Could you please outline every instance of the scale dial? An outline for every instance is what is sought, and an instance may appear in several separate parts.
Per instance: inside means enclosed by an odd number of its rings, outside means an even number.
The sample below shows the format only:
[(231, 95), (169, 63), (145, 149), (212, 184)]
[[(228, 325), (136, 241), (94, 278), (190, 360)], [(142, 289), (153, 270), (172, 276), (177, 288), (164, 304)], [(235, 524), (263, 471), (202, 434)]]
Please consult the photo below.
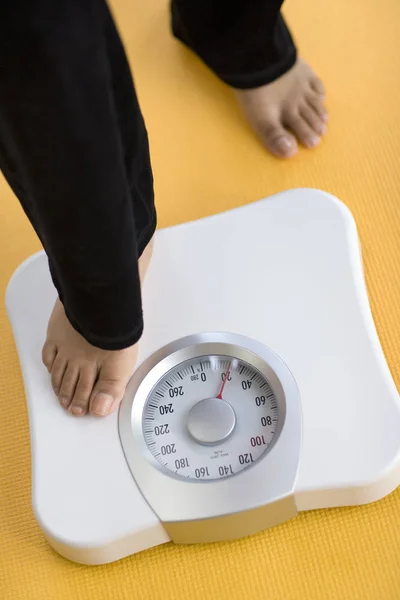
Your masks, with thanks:
[(172, 342), (153, 353), (139, 367), (129, 383), (119, 411), (119, 430), (123, 451), (136, 484), (172, 540), (182, 543), (194, 543), (242, 537), (293, 517), (297, 511), (293, 493), (299, 466), (301, 442), (301, 411), (300, 398), (296, 383), (286, 364), (268, 347), (246, 336), (224, 332), (211, 332), (192, 335)]
[(202, 355), (179, 363), (161, 377), (151, 391), (144, 406), (142, 424), (144, 438), (151, 455), (161, 467), (175, 476), (197, 480), (214, 480), (229, 477), (251, 466), (268, 450), (278, 431), (280, 416), (278, 401), (267, 377), (252, 364), (239, 358), (232, 351), (232, 355)]

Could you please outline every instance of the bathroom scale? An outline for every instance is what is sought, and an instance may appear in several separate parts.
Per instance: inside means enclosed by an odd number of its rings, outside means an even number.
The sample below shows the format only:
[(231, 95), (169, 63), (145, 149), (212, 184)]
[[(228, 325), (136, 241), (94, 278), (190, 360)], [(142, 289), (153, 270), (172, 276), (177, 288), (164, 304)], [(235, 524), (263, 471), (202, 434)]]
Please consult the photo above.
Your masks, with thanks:
[(13, 275), (6, 292), (6, 303), (20, 360), (29, 416), (32, 459), (32, 501), (35, 517), (49, 543), (60, 555), (82, 564), (104, 564), (167, 542), (186, 544), (215, 542), (245, 537), (295, 518), (299, 511), (371, 503), (392, 492), (400, 483), (400, 399), (381, 347), (369, 307), (356, 224), (347, 207), (332, 195), (313, 189), (294, 189), (227, 212), (157, 231), (152, 261), (143, 287), (144, 331), (138, 361), (119, 410), (107, 418), (75, 417), (63, 411), (52, 391), (49, 376), (41, 361), (41, 351), (56, 293), (50, 278), (47, 257), (42, 251), (26, 260)]

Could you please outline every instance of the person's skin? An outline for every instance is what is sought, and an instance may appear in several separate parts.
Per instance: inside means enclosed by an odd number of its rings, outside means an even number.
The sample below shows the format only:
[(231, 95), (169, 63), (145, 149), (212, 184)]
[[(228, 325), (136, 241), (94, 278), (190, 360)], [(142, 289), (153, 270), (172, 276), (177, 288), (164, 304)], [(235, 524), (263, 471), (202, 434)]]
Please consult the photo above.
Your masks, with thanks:
[(251, 90), (236, 90), (236, 97), (248, 121), (258, 136), (269, 151), (279, 158), (291, 158), (298, 152), (298, 142), (310, 149), (318, 145), (326, 131), (326, 125), (328, 117), (323, 103), (325, 93), (323, 84), (304, 60), (299, 59), (293, 68), (273, 83)]
[[(51, 375), (52, 387), (61, 405), (73, 415), (84, 416), (88, 412), (97, 416), (106, 416), (116, 409), (121, 401), (137, 360), (137, 345), (118, 351), (106, 351), (91, 345), (70, 325), (61, 302), (57, 300), (49, 321), (47, 336), (42, 353), (43, 362)], [(298, 142), (308, 148), (316, 147), (326, 130), (327, 114), (323, 104), (324, 92), (323, 84), (304, 61), (299, 60), (292, 69), (273, 83), (250, 90), (236, 90), (235, 94), (250, 124), (268, 150), (278, 158), (290, 158), (298, 152)], [(139, 260), (139, 267), (142, 282), (152, 255), (152, 241)]]
[[(122, 350), (114, 351), (107, 351), (91, 345), (73, 328), (66, 316), (62, 303), (57, 299), (48, 324), (47, 338), (42, 351), (42, 360), (51, 375), (51, 381), (53, 389), (62, 407), (76, 416), (83, 416), (89, 412), (97, 416), (106, 416), (117, 408), (123, 397), (128, 381), (132, 375), (137, 358), (138, 351), (137, 344)], [(153, 240), (151, 240), (139, 260), (139, 271), (141, 283), (143, 283), (153, 252)]]

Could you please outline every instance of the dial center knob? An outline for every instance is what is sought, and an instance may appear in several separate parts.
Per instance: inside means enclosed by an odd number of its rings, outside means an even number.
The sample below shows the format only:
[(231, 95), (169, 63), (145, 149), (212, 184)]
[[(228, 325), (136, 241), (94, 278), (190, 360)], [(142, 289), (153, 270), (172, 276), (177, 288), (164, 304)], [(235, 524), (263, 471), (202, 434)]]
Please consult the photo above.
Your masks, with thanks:
[(212, 445), (220, 443), (228, 438), (234, 430), (236, 422), (236, 415), (231, 405), (224, 400), (216, 398), (209, 398), (200, 401), (193, 406), (189, 412), (188, 417), (187, 426), (190, 434), (195, 441), (203, 445)]

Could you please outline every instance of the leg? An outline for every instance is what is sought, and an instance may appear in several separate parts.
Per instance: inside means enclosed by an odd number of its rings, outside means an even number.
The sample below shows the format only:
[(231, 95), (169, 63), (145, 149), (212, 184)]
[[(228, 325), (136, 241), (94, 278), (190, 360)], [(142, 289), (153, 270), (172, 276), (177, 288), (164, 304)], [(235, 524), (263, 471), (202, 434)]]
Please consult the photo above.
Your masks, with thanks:
[(308, 65), (298, 58), (293, 40), (280, 12), (282, 0), (172, 0), (172, 26), (174, 34), (187, 45), (225, 82), (235, 90), (235, 94), (249, 122), (263, 142), (272, 153), (281, 158), (293, 156), (297, 151), (296, 136), (308, 149), (318, 144), (321, 136), (325, 133), (327, 116), (323, 104), (324, 90), (322, 84)]
[(9, 0), (0, 5), (0, 166), (23, 206), (48, 255), (51, 274), (59, 296), (49, 323), (48, 338), (43, 350), (43, 359), (52, 376), (53, 387), (63, 406), (75, 414), (86, 414), (90, 403), (92, 413), (107, 414), (119, 403), (133, 370), (136, 357), (136, 345), (142, 334), (143, 326), (138, 260), (148, 261), (144, 251), (151, 239), (156, 225), (151, 170), (146, 131), (121, 43), (104, 0), (33, 0), (29, 4), (19, 0)]

